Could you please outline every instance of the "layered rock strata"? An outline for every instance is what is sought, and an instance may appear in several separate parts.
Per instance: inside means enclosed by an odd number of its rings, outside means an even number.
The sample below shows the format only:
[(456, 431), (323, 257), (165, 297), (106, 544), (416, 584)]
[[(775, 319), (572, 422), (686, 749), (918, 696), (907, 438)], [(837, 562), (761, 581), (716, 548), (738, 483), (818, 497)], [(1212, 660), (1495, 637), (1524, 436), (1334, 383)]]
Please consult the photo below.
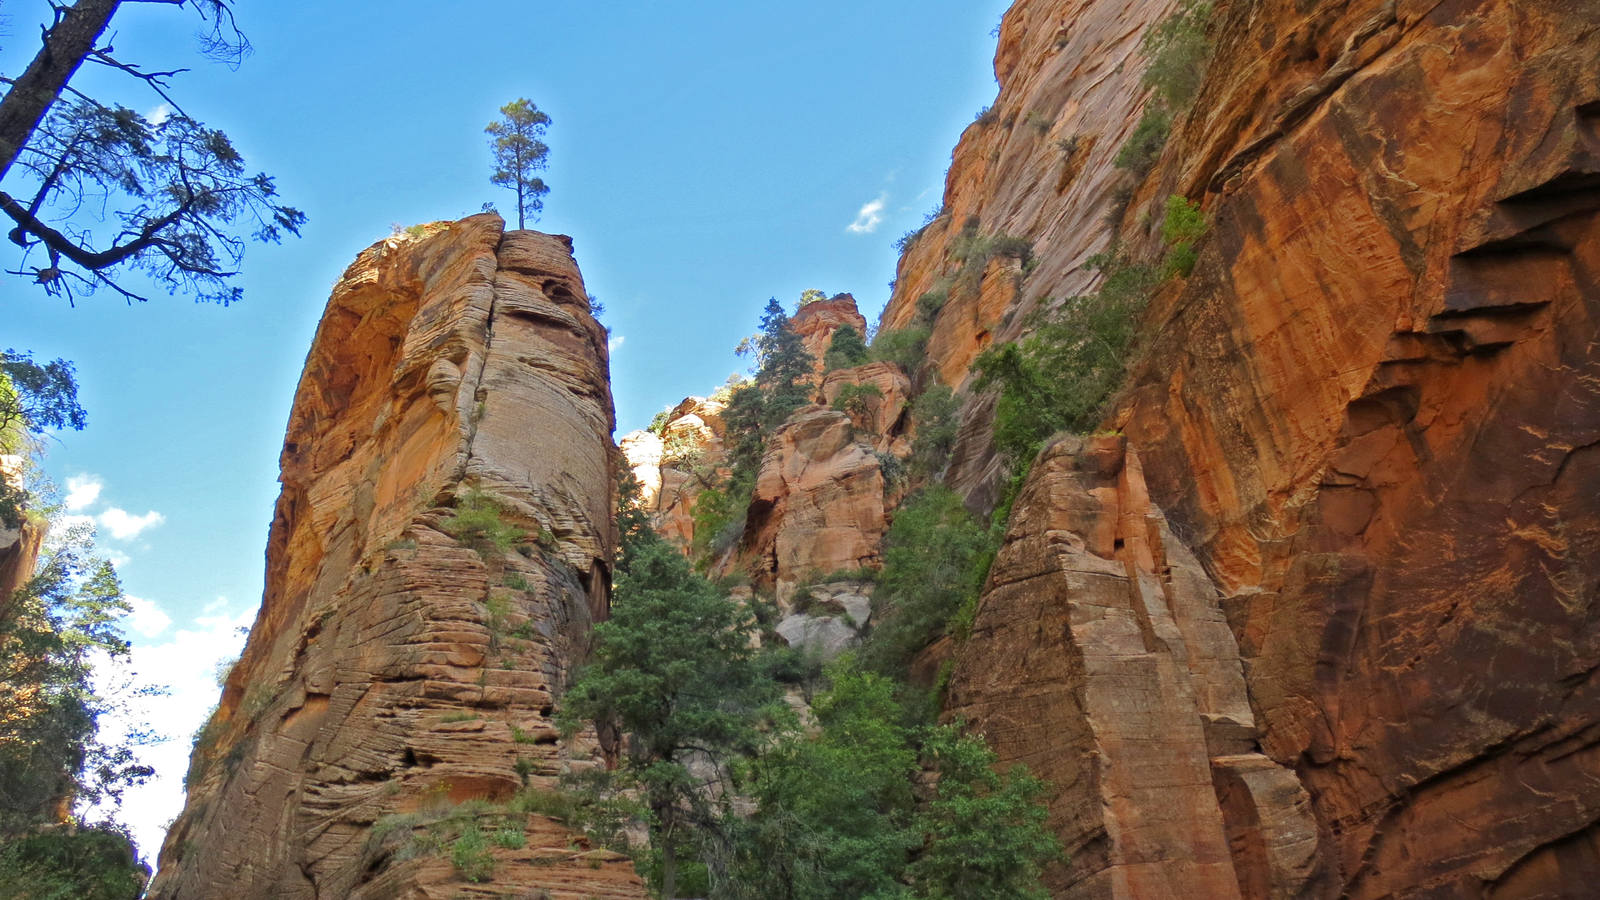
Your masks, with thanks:
[[(1299, 774), (1317, 823), (1323, 869), (1302, 890), (1318, 897), (1578, 896), (1600, 867), (1600, 628), (1591, 612), (1600, 578), (1600, 471), (1590, 450), (1600, 438), (1595, 312), (1600, 306), (1600, 38), (1588, 3), (1219, 3), (1210, 29), (1217, 46), (1196, 100), (1148, 175), (1118, 171), (1112, 161), (1139, 116), (1139, 37), (1171, 8), (1167, 1), (1022, 0), (1005, 16), (995, 66), (1002, 88), (995, 107), (962, 135), (946, 184), (945, 211), (904, 256), (884, 327), (913, 323), (919, 299), (956, 268), (950, 245), (963, 227), (1031, 239), (1038, 264), (1004, 305), (987, 299), (1008, 262), (990, 260), (977, 290), (953, 291), (933, 322), (930, 366), (955, 384), (987, 343), (1019, 337), (1038, 302), (1085, 292), (1096, 276), (1083, 262), (1115, 237), (1136, 254), (1153, 251), (1161, 201), (1174, 192), (1203, 204), (1211, 230), (1194, 275), (1153, 298), (1131, 387), (1109, 420), (1137, 446), (1150, 493), (1216, 588), (1239, 648), (1264, 755)], [(993, 502), (1003, 469), (990, 450), (987, 399), (969, 396), (950, 478), (980, 508)], [(1223, 814), (1243, 795), (1263, 795), (1256, 762), (1214, 779)], [(1100, 810), (1067, 804), (1054, 811), (1068, 837), (1099, 828)], [(1235, 874), (1249, 897), (1265, 889), (1235, 841)], [(1107, 879), (1135, 848), (1108, 827)], [(1114, 192), (1131, 204), (1116, 217)]]
[[(221, 703), (194, 750), (187, 807), (168, 834), (152, 896), (157, 898), (644, 897), (644, 888), (627, 862), (588, 847), (557, 822), (504, 807), (518, 791), (551, 786), (562, 771), (597, 764), (593, 740), (562, 741), (550, 722), (553, 704), (595, 621), (606, 614), (613, 537), (611, 419), (605, 332), (592, 318), (567, 238), (505, 230), (498, 216), (484, 215), (384, 241), (364, 252), (336, 286), (306, 364), (291, 416), (282, 459), (282, 490), (269, 539), (265, 597), (243, 655), (228, 677)], [(488, 881), (452, 863), (454, 844), (468, 828), (521, 837), (491, 844)]]

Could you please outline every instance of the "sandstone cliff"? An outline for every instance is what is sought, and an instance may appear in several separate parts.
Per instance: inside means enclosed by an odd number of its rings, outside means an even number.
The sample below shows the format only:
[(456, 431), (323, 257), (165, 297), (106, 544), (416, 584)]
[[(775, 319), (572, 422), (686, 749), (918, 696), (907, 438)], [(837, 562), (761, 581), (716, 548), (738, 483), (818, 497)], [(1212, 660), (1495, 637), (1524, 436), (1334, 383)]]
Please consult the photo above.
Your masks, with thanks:
[[(567, 238), (505, 230), (499, 217), (485, 214), (381, 242), (363, 253), (334, 289), (297, 392), (282, 458), (282, 489), (269, 540), (264, 601), (245, 650), (194, 753), (188, 804), (168, 835), (152, 896), (161, 898), (434, 897), (534, 895), (560, 898), (645, 896), (629, 863), (584, 845), (554, 821), (503, 806), (521, 789), (548, 786), (562, 770), (596, 764), (593, 740), (560, 741), (550, 722), (553, 700), (608, 602), (608, 565), (613, 546), (611, 408), (604, 330), (593, 320)], [(521, 835), (490, 846), (487, 882), (468, 883), (450, 853), (466, 830)]]
[[(1055, 822), (1080, 853), (1055, 884), (1073, 896), (1153, 896), (1147, 876), (1190, 877), (1182, 896), (1578, 896), (1600, 866), (1600, 625), (1591, 611), (1600, 574), (1600, 470), (1591, 451), (1600, 436), (1595, 310), (1600, 303), (1600, 42), (1593, 4), (1219, 2), (1210, 32), (1218, 44), (1197, 99), (1147, 176), (1118, 171), (1112, 163), (1141, 106), (1139, 37), (1171, 4), (1098, 0), (1021, 0), (1005, 17), (995, 64), (1002, 86), (995, 107), (961, 137), (946, 185), (945, 211), (906, 252), (884, 327), (912, 323), (919, 298), (959, 269), (950, 246), (964, 226), (1032, 240), (1036, 268), (1019, 281), (1008, 258), (987, 260), (975, 286), (950, 292), (929, 339), (930, 367), (956, 385), (983, 346), (1021, 336), (1033, 307), (1094, 285), (1085, 257), (1117, 239), (1135, 250), (1153, 243), (1150, 210), (1172, 192), (1202, 203), (1212, 230), (1193, 276), (1154, 297), (1132, 381), (1106, 424), (1120, 428), (1140, 465), (1170, 568), (1200, 578), (1198, 608), (1229, 623), (1259, 737), (1237, 765), (1210, 746), (1214, 795), (1207, 799), (1194, 717), (1208, 713), (1188, 634), (1162, 634), (1177, 595), (1141, 586), (1142, 557), (1090, 534), (1118, 522), (1101, 487), (1051, 450), (1024, 489), (969, 644), (958, 652), (951, 709), (991, 726), (996, 746), (1056, 778)], [(992, 503), (1002, 469), (990, 448), (987, 398), (969, 396), (950, 480), (982, 507)], [(1298, 790), (1275, 773), (1297, 774), (1318, 833), (1316, 860), (1301, 856)], [(1056, 727), (1017, 726), (1019, 685)], [(1100, 509), (1091, 528), (1077, 512), (1086, 493)], [(1231, 867), (1218, 855), (1218, 830), (1232, 844)], [(1113, 215), (1116, 190), (1132, 201), (1125, 216)], [(1038, 576), (1044, 595), (1013, 587)]]

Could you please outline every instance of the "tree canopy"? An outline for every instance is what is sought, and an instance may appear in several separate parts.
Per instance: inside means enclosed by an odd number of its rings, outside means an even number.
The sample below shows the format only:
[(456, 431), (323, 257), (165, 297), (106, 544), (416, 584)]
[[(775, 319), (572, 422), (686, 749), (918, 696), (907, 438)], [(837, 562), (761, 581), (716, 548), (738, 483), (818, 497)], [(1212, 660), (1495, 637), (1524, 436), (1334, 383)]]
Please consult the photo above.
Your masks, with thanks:
[(549, 191), (549, 187), (538, 173), (546, 169), (549, 148), (543, 139), (552, 119), (524, 97), (500, 107), (501, 117), (486, 127), (495, 167), (490, 179), (492, 184), (512, 190), (516, 194), (518, 229), (525, 228), (530, 215), (536, 221), (543, 208), (543, 198)]
[[(249, 51), (248, 42), (235, 25), (230, 0), (79, 0), (52, 5), (53, 21), (44, 29), (40, 50), (21, 76), (0, 78), (7, 91), (0, 98), (0, 210), (14, 225), (6, 237), (20, 249), (20, 263), (6, 273), (26, 277), (68, 302), (106, 288), (129, 301), (147, 299), (148, 286), (226, 305), (241, 299), (241, 289), (233, 284), (249, 240), (277, 242), (286, 234), (298, 235), (306, 215), (281, 201), (271, 176), (251, 172), (225, 133), (192, 118), (169, 93), (170, 79), (185, 69), (150, 70), (116, 56), (104, 33), (123, 4), (177, 6), (195, 11), (202, 19), (201, 50), (206, 56), (237, 64)], [(125, 73), (166, 101), (160, 114), (148, 118), (119, 103), (90, 97), (71, 87), (70, 80), (85, 62)]]

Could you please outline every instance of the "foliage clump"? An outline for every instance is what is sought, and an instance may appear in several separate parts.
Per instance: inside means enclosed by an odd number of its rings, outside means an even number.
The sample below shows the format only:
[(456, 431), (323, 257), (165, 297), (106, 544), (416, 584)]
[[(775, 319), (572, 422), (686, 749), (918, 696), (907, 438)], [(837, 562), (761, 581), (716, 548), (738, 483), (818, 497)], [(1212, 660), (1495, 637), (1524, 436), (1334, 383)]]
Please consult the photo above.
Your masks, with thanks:
[(842, 385), (830, 408), (858, 418), (867, 414), (869, 400), (882, 397), (882, 391), (876, 384), (870, 383), (855, 384)]
[(956, 415), (960, 405), (950, 387), (936, 381), (917, 395), (911, 406), (911, 419), (915, 429), (908, 463), (911, 474), (920, 478), (935, 476), (944, 467), (954, 446), (959, 425)]
[(0, 845), (0, 900), (133, 900), (141, 896), (150, 873), (148, 867), (139, 862), (128, 835), (114, 827), (101, 826), (78, 829), (60, 828), (34, 833)]
[[(1043, 864), (1061, 857), (1059, 845), (1044, 823), (1043, 784), (1020, 767), (1002, 776), (992, 770), (996, 758), (979, 737), (962, 735), (958, 725), (931, 725), (906, 708), (903, 688), (886, 675), (860, 670), (848, 656), (827, 668), (828, 689), (814, 700), (815, 733), (790, 732), (753, 765), (750, 790), (758, 805), (755, 814), (734, 831), (728, 881), (714, 897), (809, 898), (1044, 898), (1039, 878)], [(914, 786), (926, 770), (938, 779), (932, 797), (920, 798)]]
[(1088, 432), (1097, 425), (1111, 397), (1124, 378), (1141, 312), (1160, 285), (1172, 275), (1187, 275), (1196, 260), (1196, 244), (1207, 230), (1199, 207), (1175, 195), (1167, 203), (1162, 232), (1169, 246), (1158, 263), (1138, 263), (1116, 248), (1088, 260), (1103, 275), (1099, 289), (1091, 294), (1075, 296), (1045, 316), (1024, 340), (988, 349), (973, 364), (979, 376), (974, 389), (1000, 388), (996, 409), (995, 446), (1017, 466), (1028, 464), (1048, 437), (1061, 430)]
[(723, 814), (700, 769), (692, 770), (691, 764), (712, 764), (722, 782), (732, 776), (726, 766), (755, 754), (764, 740), (763, 730), (784, 715), (776, 683), (763, 677), (754, 640), (756, 622), (750, 610), (732, 601), (725, 592), (691, 570), (688, 560), (651, 529), (633, 502), (637, 488), (624, 489), (619, 521), (622, 538), (610, 619), (594, 628), (594, 652), (563, 700), (557, 719), (570, 734), (588, 720), (628, 735), (620, 766), (595, 788), (609, 794), (632, 790), (641, 798), (665, 897), (675, 896), (679, 859), (696, 851), (700, 834), (714, 832)]
[(861, 333), (853, 325), (845, 324), (838, 328), (832, 335), (829, 346), (824, 355), (824, 371), (831, 371), (862, 365), (870, 361), (870, 354), (866, 343)]
[(442, 529), (463, 544), (477, 551), (480, 556), (489, 559), (495, 554), (504, 555), (526, 540), (528, 536), (523, 529), (505, 520), (504, 504), (492, 494), (478, 487), (472, 487), (458, 497), (454, 509), (442, 524)]
[(966, 510), (957, 494), (938, 483), (927, 486), (902, 504), (884, 541), (883, 566), (873, 598), (873, 631), (863, 650), (863, 662), (875, 670), (887, 673), (903, 672), (915, 654), (944, 634), (964, 634), (993, 558), (994, 542), (989, 530)]
[(1211, 52), (1211, 44), (1205, 33), (1213, 10), (1208, 0), (1185, 0), (1170, 14), (1151, 28), (1143, 37), (1142, 48), (1148, 64), (1140, 82), (1152, 92), (1140, 120), (1116, 157), (1116, 165), (1142, 175), (1149, 170), (1164, 147), (1174, 121), (1189, 107), (1202, 82)]

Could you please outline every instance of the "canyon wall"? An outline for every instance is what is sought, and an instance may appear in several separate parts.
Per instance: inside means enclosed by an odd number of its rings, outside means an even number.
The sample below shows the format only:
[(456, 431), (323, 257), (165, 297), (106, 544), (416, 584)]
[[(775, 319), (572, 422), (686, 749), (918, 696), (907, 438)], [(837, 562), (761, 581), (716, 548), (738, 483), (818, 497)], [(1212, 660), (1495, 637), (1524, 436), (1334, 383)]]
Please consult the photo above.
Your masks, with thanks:
[[(1032, 239), (1036, 268), (1019, 280), (1012, 259), (989, 260), (977, 290), (953, 292), (933, 323), (929, 366), (955, 385), (984, 346), (1023, 335), (1032, 309), (1094, 286), (1086, 257), (1110, 245), (1150, 253), (1165, 197), (1177, 193), (1201, 204), (1211, 229), (1192, 276), (1165, 285), (1145, 314), (1130, 381), (1105, 421), (1137, 456), (1167, 563), (1120, 545), (1117, 487), (1086, 478), (1094, 453), (1054, 447), (1036, 464), (951, 682), (951, 710), (987, 727), (1003, 757), (1028, 762), (1056, 779), (1053, 819), (1078, 855), (1051, 878), (1064, 896), (1165, 896), (1146, 877), (1186, 878), (1183, 896), (1580, 897), (1600, 870), (1600, 628), (1593, 610), (1600, 565), (1600, 381), (1595, 318), (1600, 298), (1600, 36), (1593, 2), (1219, 2), (1210, 29), (1216, 47), (1197, 98), (1147, 175), (1112, 164), (1141, 107), (1139, 37), (1171, 4), (1098, 0), (1022, 0), (1005, 16), (996, 61), (1000, 99), (960, 140), (947, 181), (944, 212), (907, 248), (884, 327), (911, 324), (919, 298), (956, 268), (950, 245), (963, 227)], [(1253, 716), (1242, 747), (1207, 747), (1205, 690), (1188, 634), (1162, 631), (1176, 598), (1160, 578), (1199, 578), (1205, 620), (1226, 619)], [(993, 503), (1005, 468), (989, 445), (991, 397), (969, 396), (949, 479), (981, 509)], [(1316, 858), (1301, 857), (1300, 825), (1315, 826)], [(1208, 800), (1198, 753), (1209, 754), (1213, 794)], [(1217, 834), (1231, 848), (1232, 890)], [(1224, 640), (1212, 656), (1232, 670)]]
[[(264, 601), (242, 657), (228, 675), (220, 706), (196, 743), (186, 808), (167, 836), (153, 898), (645, 897), (628, 861), (585, 844), (554, 820), (522, 811), (514, 796), (552, 785), (562, 772), (601, 764), (593, 734), (564, 741), (550, 723), (554, 698), (586, 646), (591, 623), (607, 614), (613, 533), (612, 423), (605, 331), (593, 320), (568, 238), (505, 229), (498, 216), (483, 215), (390, 238), (365, 251), (337, 283), (312, 347), (293, 406), (282, 458), (282, 488), (269, 539)], [(468, 831), (497, 838), (468, 870), (452, 864), (458, 841)]]

